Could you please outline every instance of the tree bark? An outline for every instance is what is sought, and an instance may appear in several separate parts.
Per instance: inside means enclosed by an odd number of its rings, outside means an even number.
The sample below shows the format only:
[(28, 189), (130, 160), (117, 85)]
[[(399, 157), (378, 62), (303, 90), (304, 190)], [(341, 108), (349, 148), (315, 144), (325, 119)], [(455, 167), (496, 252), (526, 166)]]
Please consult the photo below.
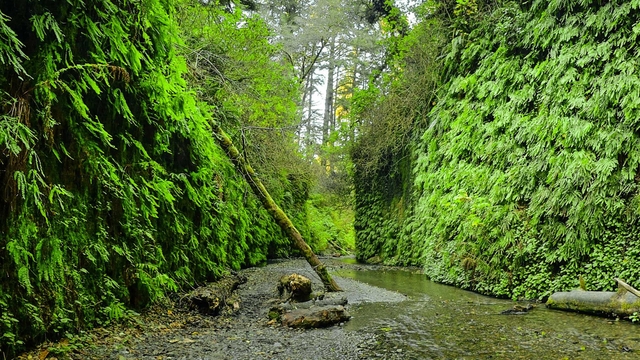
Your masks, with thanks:
[(313, 135), (313, 101), (314, 83), (313, 85), (314, 77), (313, 71), (309, 76), (308, 91), (308, 113), (306, 121), (306, 127), (305, 150), (308, 158), (312, 158), (314, 150), (313, 147), (314, 142), (312, 137)]
[(328, 71), (326, 88), (324, 113), (323, 122), (323, 134), (322, 141), (324, 146), (328, 145), (330, 135), (335, 129), (332, 127), (334, 122), (333, 117), (335, 116), (334, 109), (334, 82), (335, 60), (335, 39), (331, 37), (330, 42), (328, 64)]
[(576, 290), (568, 292), (557, 292), (551, 295), (546, 304), (547, 307), (555, 309), (589, 313), (608, 316), (614, 314), (618, 316), (629, 316), (640, 311), (640, 292), (621, 280), (616, 278), (618, 285), (618, 292), (600, 291), (590, 291)]
[(300, 251), (311, 266), (318, 275), (328, 291), (341, 291), (340, 287), (335, 282), (329, 274), (325, 266), (317, 257), (288, 217), (284, 212), (274, 201), (253, 169), (243, 158), (229, 137), (217, 123), (212, 123), (213, 130), (221, 146), (249, 184), (255, 194), (280, 227), (289, 237)]
[(343, 322), (348, 321), (350, 316), (343, 306), (324, 306), (308, 309), (296, 309), (282, 315), (282, 325), (294, 328), (301, 328), (305, 329), (326, 327)]
[(234, 310), (239, 309), (239, 300), (237, 296), (234, 292), (240, 284), (246, 283), (247, 277), (236, 275), (228, 275), (217, 281), (196, 289), (192, 291), (183, 298), (187, 300), (191, 309), (196, 309), (203, 313), (215, 316), (218, 315), (229, 306)]

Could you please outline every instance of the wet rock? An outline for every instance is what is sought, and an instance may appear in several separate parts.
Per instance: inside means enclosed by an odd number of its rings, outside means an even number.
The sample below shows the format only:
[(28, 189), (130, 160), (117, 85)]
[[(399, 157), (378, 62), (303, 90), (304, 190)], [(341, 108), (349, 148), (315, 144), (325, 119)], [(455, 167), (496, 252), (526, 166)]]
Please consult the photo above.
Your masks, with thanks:
[(383, 261), (381, 257), (379, 256), (374, 256), (367, 259), (366, 258), (366, 262), (367, 264), (376, 265), (381, 264)]
[(501, 312), (500, 314), (505, 315), (524, 315), (535, 307), (531, 304), (527, 304), (525, 305), (514, 305), (512, 309), (508, 309)]
[(287, 299), (289, 299), (301, 302), (310, 300), (312, 296), (312, 286), (311, 281), (309, 278), (293, 273), (295, 274), (286, 275), (281, 277), (278, 284), (278, 290), (279, 294)]
[(329, 306), (315, 307), (308, 309), (299, 309), (293, 310), (282, 315), (282, 325), (294, 328), (317, 328), (330, 326), (345, 321), (349, 320), (350, 317), (344, 307), (339, 305), (337, 306)]

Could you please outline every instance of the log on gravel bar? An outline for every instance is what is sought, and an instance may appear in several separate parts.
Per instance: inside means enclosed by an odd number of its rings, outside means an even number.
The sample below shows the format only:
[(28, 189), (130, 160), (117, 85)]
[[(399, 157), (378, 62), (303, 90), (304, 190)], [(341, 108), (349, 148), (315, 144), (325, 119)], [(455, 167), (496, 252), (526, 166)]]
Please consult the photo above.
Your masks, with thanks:
[(568, 292), (558, 292), (551, 295), (546, 304), (547, 308), (587, 313), (608, 316), (619, 316), (626, 317), (640, 311), (640, 297), (634, 293), (639, 292), (620, 279), (616, 279), (618, 283), (619, 288), (617, 292), (576, 290)]
[(187, 301), (191, 309), (196, 309), (205, 314), (212, 315), (219, 315), (223, 309), (229, 306), (235, 309), (239, 307), (239, 299), (233, 294), (237, 287), (247, 281), (246, 277), (239, 275), (228, 275), (215, 282), (210, 283), (205, 286), (196, 289), (187, 294), (183, 299)]
[(294, 328), (306, 328), (304, 329), (326, 327), (346, 321), (351, 318), (343, 306), (337, 305), (339, 306), (328, 306), (314, 307), (307, 309), (297, 309), (286, 313), (281, 317), (282, 325)]

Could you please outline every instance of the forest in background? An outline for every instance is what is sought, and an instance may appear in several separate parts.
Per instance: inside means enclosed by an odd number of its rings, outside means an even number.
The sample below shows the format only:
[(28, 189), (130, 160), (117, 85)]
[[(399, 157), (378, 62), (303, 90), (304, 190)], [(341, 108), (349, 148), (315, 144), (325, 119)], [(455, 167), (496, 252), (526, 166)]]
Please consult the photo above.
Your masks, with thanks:
[(430, 279), (483, 293), (516, 299), (542, 299), (554, 291), (577, 288), (581, 277), (589, 290), (613, 289), (613, 277), (638, 282), (638, 215), (640, 82), (636, 40), (640, 30), (639, 1), (581, 1), (431, 0), (408, 2), (385, 0), (206, 0), (11, 0), (0, 3), (0, 249), (0, 350), (9, 356), (39, 341), (72, 336), (81, 330), (120, 321), (176, 292), (216, 279), (231, 269), (263, 264), (269, 258), (298, 255), (215, 140), (213, 125), (221, 125), (314, 250), (329, 253), (355, 251), (359, 261), (421, 266)]

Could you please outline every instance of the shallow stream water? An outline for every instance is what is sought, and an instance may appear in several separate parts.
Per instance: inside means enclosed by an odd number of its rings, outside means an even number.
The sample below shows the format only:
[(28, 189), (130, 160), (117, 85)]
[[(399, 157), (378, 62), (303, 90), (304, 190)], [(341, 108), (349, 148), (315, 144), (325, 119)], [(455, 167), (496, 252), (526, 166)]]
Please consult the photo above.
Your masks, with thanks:
[(541, 303), (525, 315), (500, 315), (501, 311), (509, 309), (516, 305), (512, 301), (493, 298), (429, 281), (424, 275), (400, 270), (385, 271), (339, 270), (336, 275), (352, 279), (407, 295), (408, 301), (396, 303), (364, 303), (351, 307), (352, 320), (345, 324), (345, 330), (371, 330), (383, 334), (386, 345), (406, 355), (407, 359), (632, 359), (640, 359), (640, 326), (627, 322), (547, 309)]

